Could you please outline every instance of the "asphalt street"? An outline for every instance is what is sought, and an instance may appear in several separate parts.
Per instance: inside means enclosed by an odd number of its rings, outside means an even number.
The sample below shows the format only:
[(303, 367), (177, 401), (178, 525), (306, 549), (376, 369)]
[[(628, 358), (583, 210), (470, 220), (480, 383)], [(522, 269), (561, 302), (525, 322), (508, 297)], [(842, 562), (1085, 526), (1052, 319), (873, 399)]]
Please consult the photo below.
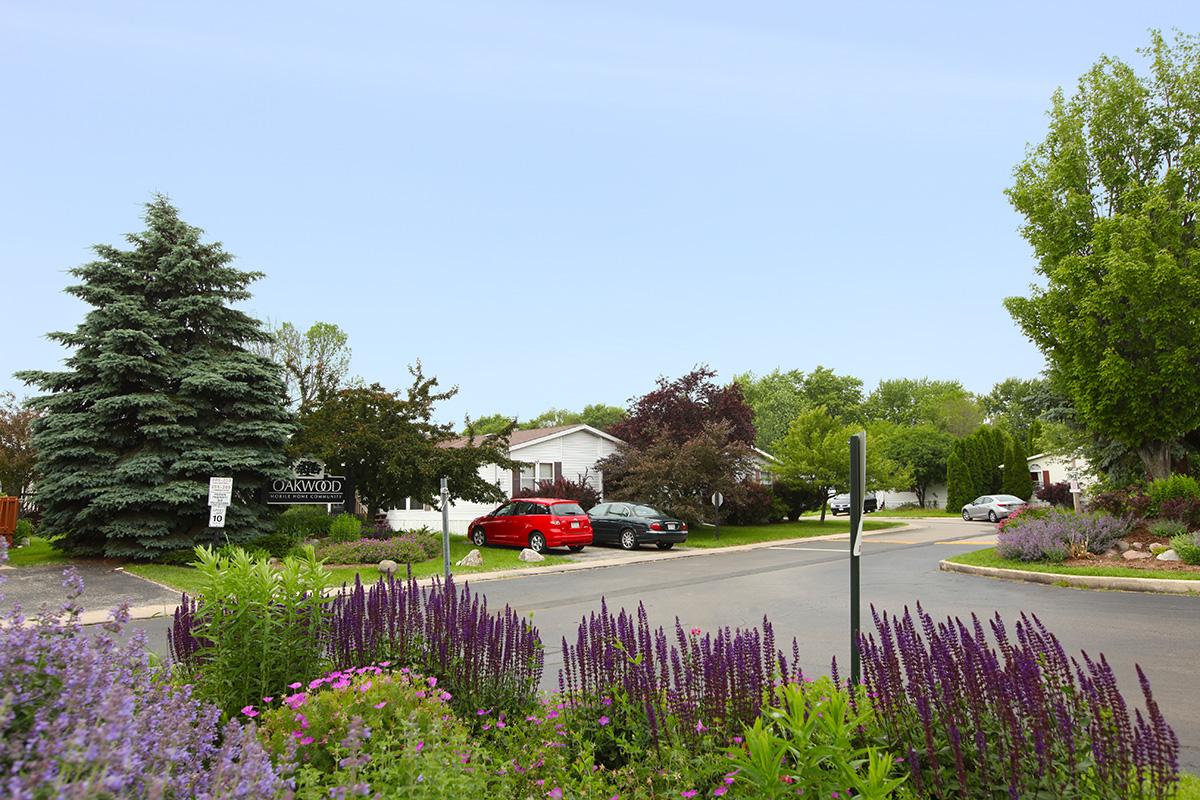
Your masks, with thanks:
[[(1103, 652), (1112, 664), (1128, 700), (1141, 705), (1134, 665), (1139, 662), (1150, 678), (1156, 698), (1182, 740), (1184, 768), (1200, 772), (1200, 694), (1195, 670), (1200, 659), (1200, 597), (1082, 590), (991, 579), (938, 571), (939, 559), (975, 548), (992, 537), (991, 525), (949, 519), (913, 520), (913, 528), (866, 537), (861, 568), (864, 627), (870, 627), (869, 606), (896, 613), (918, 602), (935, 617), (1001, 614), (1011, 628), (1022, 611), (1036, 613), (1072, 655), (1083, 649), (1094, 657)], [(507, 603), (523, 614), (531, 614), (547, 646), (544, 687), (556, 687), (563, 637), (572, 640), (579, 621), (605, 598), (611, 610), (645, 603), (652, 625), (672, 626), (677, 615), (685, 628), (757, 625), (767, 615), (786, 650), (796, 637), (806, 673), (827, 672), (835, 655), (844, 674), (849, 660), (848, 605), (848, 542), (826, 540), (744, 551), (495, 581), (478, 585), (494, 608)], [(139, 623), (150, 631), (153, 645), (165, 653), (166, 621), (149, 620)]]

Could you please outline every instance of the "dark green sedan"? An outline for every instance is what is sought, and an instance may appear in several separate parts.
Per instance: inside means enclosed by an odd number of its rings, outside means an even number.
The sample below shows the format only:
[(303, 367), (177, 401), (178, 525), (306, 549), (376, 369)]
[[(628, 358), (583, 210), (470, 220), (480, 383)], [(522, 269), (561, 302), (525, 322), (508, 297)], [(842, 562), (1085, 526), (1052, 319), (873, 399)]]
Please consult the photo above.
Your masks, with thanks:
[(649, 506), (632, 503), (616, 502), (597, 505), (587, 512), (591, 522), (593, 533), (593, 544), (615, 545), (627, 550), (634, 550), (643, 544), (655, 544), (659, 549), (668, 550), (675, 544), (685, 542), (687, 538), (687, 526), (684, 521), (667, 515)]

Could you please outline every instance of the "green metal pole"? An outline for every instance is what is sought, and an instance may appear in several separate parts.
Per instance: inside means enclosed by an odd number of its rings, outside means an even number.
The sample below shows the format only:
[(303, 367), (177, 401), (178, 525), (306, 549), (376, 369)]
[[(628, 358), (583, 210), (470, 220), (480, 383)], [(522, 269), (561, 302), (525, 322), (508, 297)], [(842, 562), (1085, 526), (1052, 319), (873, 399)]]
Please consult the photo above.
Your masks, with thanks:
[(865, 461), (866, 435), (864, 431), (853, 435), (849, 441), (850, 463), (850, 522), (851, 526), (850, 573), (850, 611), (851, 657), (850, 682), (854, 687), (860, 683), (861, 670), (859, 646), (860, 626), (860, 559), (865, 486)]

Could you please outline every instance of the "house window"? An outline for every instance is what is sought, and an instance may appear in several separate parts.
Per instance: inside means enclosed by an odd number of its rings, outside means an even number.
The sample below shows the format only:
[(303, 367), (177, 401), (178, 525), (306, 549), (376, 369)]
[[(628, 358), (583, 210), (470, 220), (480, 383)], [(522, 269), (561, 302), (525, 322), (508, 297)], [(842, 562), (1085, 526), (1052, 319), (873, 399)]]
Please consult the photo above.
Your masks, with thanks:
[(522, 465), (520, 476), (520, 487), (522, 491), (534, 489), (537, 484), (542, 481), (551, 481), (555, 479), (554, 462), (537, 462), (535, 463)]

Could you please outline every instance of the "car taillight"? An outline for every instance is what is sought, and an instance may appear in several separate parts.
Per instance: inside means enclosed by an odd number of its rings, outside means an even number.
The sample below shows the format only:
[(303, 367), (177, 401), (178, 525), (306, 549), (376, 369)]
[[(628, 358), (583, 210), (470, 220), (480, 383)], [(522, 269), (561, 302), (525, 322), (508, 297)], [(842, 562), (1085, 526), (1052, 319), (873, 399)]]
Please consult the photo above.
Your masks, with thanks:
[(650, 523), (650, 530), (659, 531), (663, 530), (661, 524), (657, 522)]
[(680, 526), (681, 530), (685, 530), (684, 531), (688, 530), (688, 528), (686, 522), (682, 522)]

